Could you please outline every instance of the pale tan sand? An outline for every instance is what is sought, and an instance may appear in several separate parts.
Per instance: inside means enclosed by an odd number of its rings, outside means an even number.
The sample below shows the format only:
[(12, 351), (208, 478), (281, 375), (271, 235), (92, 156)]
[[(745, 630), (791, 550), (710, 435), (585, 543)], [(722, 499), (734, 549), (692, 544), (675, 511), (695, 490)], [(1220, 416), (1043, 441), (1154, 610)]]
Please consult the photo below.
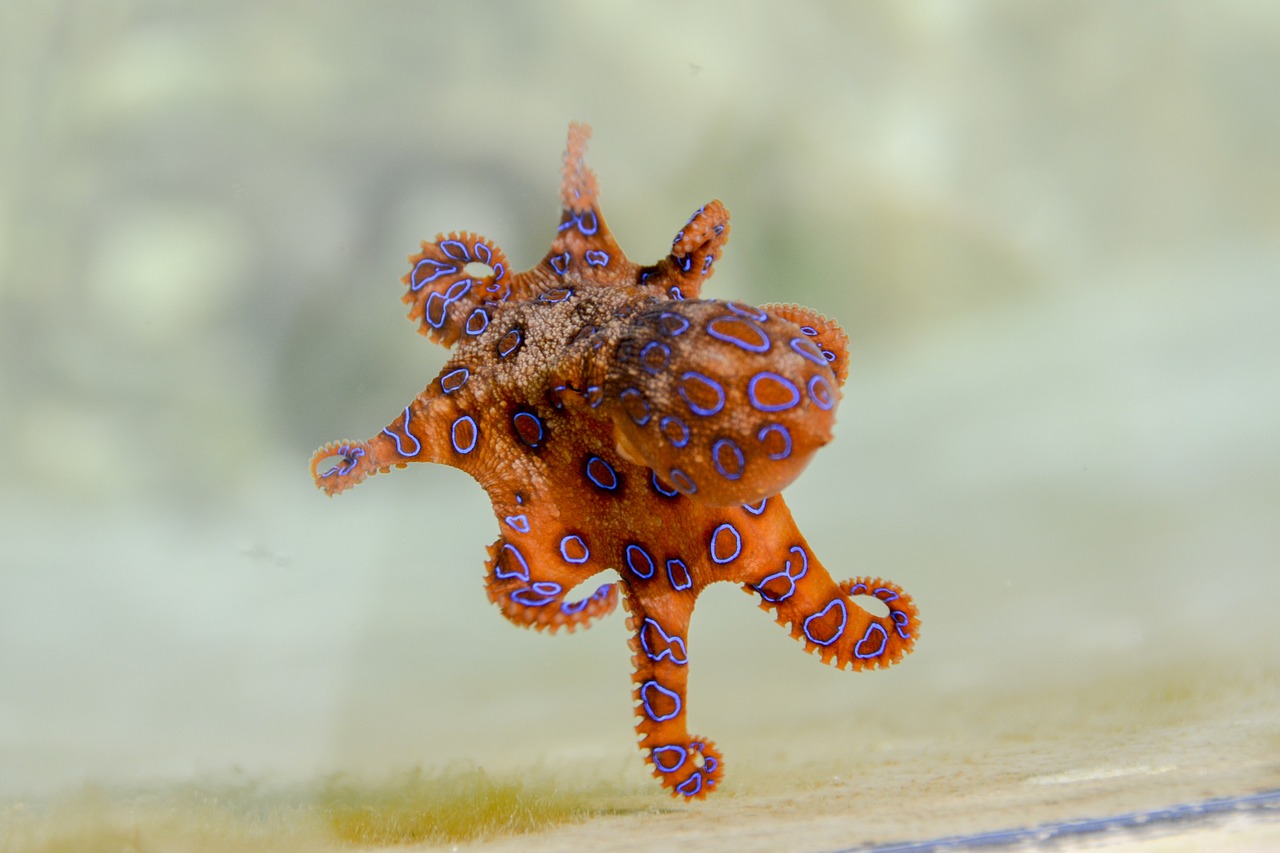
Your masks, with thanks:
[[(949, 698), (945, 715), (923, 708), (870, 712), (854, 727), (828, 718), (785, 727), (779, 748), (746, 750), (726, 791), (705, 803), (687, 806), (630, 783), (567, 784), (570, 778), (610, 778), (614, 772), (587, 760), (529, 773), (525, 784), (548, 789), (559, 779), (567, 809), (591, 800), (620, 813), (460, 846), (483, 851), (631, 851), (654, 850), (829, 851), (861, 844), (939, 838), (1143, 811), (1280, 787), (1280, 688), (1276, 672), (1235, 670), (1192, 682), (1174, 671), (1152, 674), (1138, 686), (1130, 676), (1034, 693)], [(210, 786), (180, 789), (155, 788), (143, 796), (79, 795), (54, 804), (10, 805), (4, 813), (9, 850), (106, 849), (113, 844), (176, 850), (324, 850), (343, 847), (315, 800), (256, 788)], [(1109, 849), (1263, 849), (1280, 834), (1273, 812), (1269, 822), (1253, 814), (1064, 839), (1058, 850), (1103, 846)], [(403, 849), (459, 850), (457, 841)]]

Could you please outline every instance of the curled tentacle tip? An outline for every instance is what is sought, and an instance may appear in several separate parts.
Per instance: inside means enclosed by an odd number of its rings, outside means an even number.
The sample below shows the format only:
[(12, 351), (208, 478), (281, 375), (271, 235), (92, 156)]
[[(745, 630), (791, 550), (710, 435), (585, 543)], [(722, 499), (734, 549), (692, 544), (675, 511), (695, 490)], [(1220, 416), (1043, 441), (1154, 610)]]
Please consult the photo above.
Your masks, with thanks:
[(653, 774), (670, 792), (673, 797), (687, 801), (703, 799), (716, 788), (724, 776), (723, 758), (713, 741), (694, 735), (684, 742), (650, 747), (645, 759), (653, 768)]
[[(364, 442), (346, 441), (336, 441), (324, 445), (314, 453), (310, 463), (310, 469), (317, 487), (332, 496), (362, 481), (371, 473), (367, 459), (367, 448)], [(321, 470), (327, 463), (331, 463), (328, 467)]]

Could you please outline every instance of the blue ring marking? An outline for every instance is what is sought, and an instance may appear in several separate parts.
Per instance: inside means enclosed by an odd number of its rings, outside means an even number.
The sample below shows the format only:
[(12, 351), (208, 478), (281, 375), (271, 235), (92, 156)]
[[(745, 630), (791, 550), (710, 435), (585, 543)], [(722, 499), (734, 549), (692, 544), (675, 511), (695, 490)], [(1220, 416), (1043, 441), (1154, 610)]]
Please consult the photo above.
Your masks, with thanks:
[(651, 471), (651, 485), (656, 492), (665, 497), (674, 497), (680, 493), (674, 488), (669, 490), (665, 488), (658, 476), (656, 471)]
[(563, 276), (567, 272), (570, 256), (568, 251), (564, 251), (560, 255), (554, 256), (549, 259), (550, 265), (557, 275)]
[(868, 588), (865, 583), (857, 583), (851, 586), (849, 593), (851, 596), (858, 595), (868, 594)]
[(468, 317), (465, 327), (465, 332), (471, 336), (476, 336), (484, 332), (489, 323), (489, 317), (487, 313), (483, 308), (476, 307)]
[[(571, 534), (562, 538), (559, 544), (559, 549), (562, 557), (566, 562), (577, 565), (583, 564), (589, 560), (590, 556), (590, 552), (586, 544), (581, 537), (575, 534)], [(571, 544), (575, 544), (582, 549), (582, 555), (573, 557), (568, 554), (567, 547)]]
[(764, 498), (754, 504), (744, 504), (742, 508), (752, 515), (759, 516), (764, 512), (768, 499)]
[(584, 398), (590, 408), (595, 408), (601, 405), (604, 400), (603, 390), (602, 386), (596, 385), (589, 385), (585, 391)]
[(494, 279), (493, 283), (494, 285), (504, 277), (505, 273), (505, 268), (503, 264), (499, 263), (493, 265), (492, 268), (494, 271)]
[[(507, 357), (520, 347), (522, 341), (522, 333), (520, 329), (516, 328), (512, 328), (498, 341), (498, 355), (503, 358)], [(514, 335), (514, 340), (508, 343), (504, 343), (513, 335)]]
[[(831, 601), (820, 611), (811, 615), (804, 620), (802, 628), (807, 639), (817, 645), (825, 647), (835, 642), (843, 633), (847, 624), (847, 612), (843, 598), (836, 598)], [(814, 637), (810, 630), (810, 622), (825, 617), (834, 606), (839, 608), (841, 617), (839, 626), (831, 636), (825, 640), (821, 640)], [(873, 623), (873, 627), (881, 627), (877, 624)], [(879, 628), (883, 634), (883, 628)]]
[[(797, 582), (807, 574), (808, 564), (807, 552), (799, 546), (792, 546), (789, 553), (794, 554), (798, 553), (801, 560), (801, 565), (799, 571), (793, 575), (791, 559), (786, 559), (784, 569), (761, 579), (754, 587), (764, 600), (777, 604), (785, 601), (795, 594)], [(764, 588), (777, 579), (785, 580), (788, 584), (787, 592), (775, 596), (768, 593)]]
[[(771, 371), (760, 371), (749, 381), (748, 394), (751, 404), (758, 410), (766, 412), (774, 412), (787, 410), (797, 405), (801, 399), (799, 389), (787, 378)], [(757, 386), (761, 381), (772, 380), (782, 385), (791, 395), (791, 399), (787, 402), (779, 404), (766, 404), (759, 400), (757, 394)]]
[[(516, 578), (523, 581), (528, 582), (530, 578), (530, 571), (527, 561), (517, 547), (509, 543), (505, 543), (499, 553), (499, 558), (495, 563), (495, 578), (504, 579)], [(519, 569), (515, 571), (503, 571), (501, 556), (506, 553), (512, 553), (518, 563)]]
[(673, 558), (666, 561), (667, 574), (673, 588), (678, 591), (682, 591), (688, 589), (692, 586), (692, 580), (690, 572), (684, 562), (678, 558)]
[(761, 428), (757, 434), (757, 440), (762, 444), (765, 442), (767, 434), (774, 431), (779, 432), (786, 441), (786, 445), (785, 449), (777, 453), (767, 453), (768, 458), (775, 461), (787, 458), (790, 456), (792, 449), (792, 440), (789, 432), (784, 425), (774, 423)]
[(810, 326), (806, 325), (800, 327), (803, 334), (810, 337), (817, 336), (818, 333), (815, 327)]
[(523, 587), (512, 592), (509, 598), (518, 604), (531, 607), (541, 607), (552, 602), (560, 595), (562, 589), (559, 583), (545, 581), (533, 582), (532, 587)]
[[(677, 771), (686, 761), (688, 753), (684, 747), (677, 745), (668, 745), (652, 748), (651, 755), (654, 765), (661, 773), (668, 774)], [(659, 756), (664, 756), (669, 753), (675, 753), (674, 763), (668, 764)]]
[[(443, 262), (428, 258), (424, 258), (416, 263), (410, 277), (410, 290), (416, 293), (429, 283), (434, 281), (442, 276), (460, 273), (460, 268), (455, 265), (450, 265)], [(425, 265), (429, 265), (437, 270), (430, 276), (421, 280), (417, 280), (417, 272)]]
[(688, 495), (696, 494), (698, 490), (695, 482), (684, 472), (677, 468), (671, 468), (668, 475), (668, 478), (676, 489), (683, 494)]
[(570, 298), (573, 294), (573, 289), (566, 287), (562, 287), (549, 290), (538, 295), (538, 301), (545, 303), (552, 304), (563, 302)]
[[(512, 419), (517, 434), (524, 443), (531, 447), (538, 447), (541, 443), (544, 436), (544, 430), (541, 420), (532, 413), (522, 411), (516, 413)], [(531, 441), (526, 433), (536, 429), (536, 437)]]
[(474, 283), (473, 279), (465, 278), (454, 283), (445, 291), (444, 296), (447, 303), (451, 304), (465, 297)]
[(829, 363), (834, 363), (837, 359), (837, 355), (833, 352), (828, 350), (822, 349), (821, 353), (824, 359)]
[[(687, 650), (683, 639), (678, 635), (670, 635), (665, 632), (656, 620), (646, 617), (638, 633), (640, 644), (645, 654), (654, 662), (659, 662), (668, 657), (674, 664), (682, 666), (688, 664)], [(655, 648), (651, 648), (646, 630), (651, 627), (656, 631), (665, 647), (655, 653)]]
[(716, 758), (705, 754), (705, 746), (702, 742), (696, 741), (690, 741), (690, 751), (696, 750), (699, 755), (703, 758), (703, 770), (707, 775), (707, 786), (711, 789), (716, 783), (711, 776), (715, 771), (718, 766), (718, 762)]
[(835, 397), (829, 382), (826, 377), (819, 374), (812, 377), (808, 383), (808, 390), (810, 398), (816, 406), (823, 410), (830, 410), (835, 404)]
[(685, 256), (677, 258), (679, 267), (684, 272), (689, 272), (692, 268), (692, 255), (685, 255)]
[(615, 471), (605, 460), (598, 456), (593, 456), (588, 458), (585, 468), (586, 475), (593, 484), (606, 491), (615, 491), (619, 486), (619, 480)]
[(715, 259), (714, 254), (709, 254), (705, 257), (701, 273), (707, 275)]
[[(742, 539), (740, 534), (732, 524), (725, 522), (716, 527), (712, 535), (709, 548), (711, 559), (718, 564), (726, 564), (733, 561), (742, 553)], [(731, 533), (734, 539), (734, 548), (733, 553), (727, 556), (721, 556), (718, 552), (718, 543), (720, 539), (720, 534), (726, 531)]]
[[(688, 329), (691, 321), (677, 313), (666, 311), (659, 313), (658, 322), (661, 331), (668, 336), (675, 337), (681, 334)], [(672, 320), (679, 324), (678, 326), (672, 326)]]
[[(451, 427), (451, 432), (450, 439), (454, 450), (460, 454), (468, 454), (474, 450), (478, 442), (479, 432), (478, 427), (474, 419), (468, 415), (463, 415), (454, 421)], [(459, 444), (458, 435), (458, 430), (464, 423), (470, 426), (472, 433), (470, 443), (464, 447)]]
[[(678, 388), (678, 392), (693, 413), (702, 416), (711, 416), (717, 414), (723, 409), (725, 401), (725, 391), (715, 380), (695, 371), (686, 371), (681, 377), (681, 384)], [(714, 391), (717, 395), (718, 399), (714, 407), (708, 408), (702, 407), (691, 400), (682, 383), (692, 379), (701, 382)]]
[(528, 518), (525, 514), (504, 516), (504, 522), (509, 526), (522, 533), (530, 533), (530, 526)]
[[(872, 623), (864, 635), (855, 645), (853, 651), (854, 655), (861, 659), (869, 659), (878, 657), (883, 654), (887, 647), (888, 637), (887, 632), (883, 626), (878, 623)], [(873, 635), (878, 638), (879, 644), (874, 650), (868, 651), (864, 650), (864, 646), (875, 642)]]
[[(641, 700), (646, 714), (653, 722), (661, 722), (672, 719), (679, 715), (682, 707), (682, 703), (679, 694), (664, 687), (655, 680), (648, 680), (640, 688)], [(659, 715), (655, 712), (651, 703), (649, 694), (649, 690), (655, 690), (661, 695), (673, 701), (673, 710), (665, 715)]]
[(649, 579), (653, 577), (656, 567), (654, 560), (641, 546), (634, 544), (628, 544), (625, 550), (625, 558), (628, 568), (641, 579)]
[(440, 292), (432, 292), (428, 296), (424, 310), (424, 318), (428, 324), (437, 329), (441, 328), (447, 318), (448, 302)]
[[(707, 323), (706, 330), (711, 337), (736, 346), (750, 352), (757, 353), (767, 352), (771, 346), (771, 341), (762, 328), (750, 321), (735, 317), (721, 316), (712, 319)], [(740, 324), (746, 326), (753, 332), (759, 335), (761, 343), (753, 343), (735, 335), (730, 332), (719, 331), (715, 325), (723, 321)]]
[(757, 307), (734, 301), (724, 303), (729, 310), (739, 315), (756, 321), (763, 322), (769, 320), (769, 315), (764, 311)]
[[(663, 435), (671, 445), (677, 448), (683, 448), (688, 444), (690, 433), (688, 426), (677, 417), (668, 415), (663, 417), (659, 423), (660, 430)], [(669, 433), (668, 428), (672, 426), (678, 427), (682, 433), (678, 441)]]
[(600, 250), (589, 250), (585, 252), (584, 257), (588, 265), (602, 268), (607, 267), (610, 260), (610, 256), (607, 252)]
[(639, 285), (644, 285), (647, 281), (653, 274), (653, 270), (648, 270), (641, 273), (638, 282)]
[(335, 465), (321, 475), (322, 479), (333, 475), (344, 476), (348, 474), (356, 467), (359, 459), (365, 455), (365, 449), (361, 447), (352, 447), (348, 445), (341, 445), (335, 455), (341, 458), (343, 462)]
[(896, 631), (903, 640), (910, 640), (910, 634), (907, 628), (909, 624), (909, 617), (904, 611), (898, 610), (891, 610), (890, 615), (895, 624)]
[[(651, 420), (651, 408), (641, 392), (635, 388), (627, 388), (619, 394), (619, 401), (631, 420), (638, 426), (646, 425)], [(643, 416), (638, 419), (628, 400), (636, 400), (643, 409)]]
[[(584, 236), (591, 236), (597, 233), (599, 227), (598, 218), (593, 210), (589, 210), (575, 218), (578, 229)], [(590, 225), (587, 224), (587, 217), (590, 217)]]
[(685, 298), (681, 289), (677, 286), (674, 285), (670, 287), (668, 292), (671, 298), (676, 301), (683, 301)]
[(823, 352), (816, 344), (804, 338), (793, 338), (789, 341), (789, 345), (792, 350), (807, 360), (821, 366), (828, 366), (828, 361), (823, 357)]
[(687, 779), (675, 787), (675, 791), (685, 797), (690, 799), (698, 795), (701, 791), (703, 784), (703, 776), (702, 771), (696, 771)]
[(574, 226), (577, 220), (577, 217), (571, 217), (561, 222), (557, 227), (557, 233), (565, 231)]
[[(738, 480), (742, 475), (745, 468), (745, 457), (742, 451), (735, 442), (727, 438), (721, 438), (712, 445), (712, 460), (718, 473), (727, 480)], [(723, 447), (728, 447), (736, 459), (736, 464), (733, 469), (729, 469), (722, 465), (720, 452)]]
[[(455, 239), (442, 240), (437, 245), (444, 255), (452, 260), (466, 262), (471, 260), (465, 244)], [(451, 252), (451, 248), (455, 250), (459, 253), (456, 255)]]
[(492, 249), (481, 240), (478, 240), (471, 246), (478, 260), (485, 265), (490, 265), (492, 258)]
[[(639, 359), (641, 367), (651, 374), (656, 376), (667, 367), (672, 352), (668, 345), (660, 341), (650, 341), (642, 348)], [(661, 351), (661, 363), (655, 367), (649, 361), (649, 353), (654, 351)]]
[(899, 599), (899, 594), (894, 590), (883, 587), (877, 587), (873, 592), (874, 596), (883, 602), (887, 604)]
[(385, 428), (381, 431), (393, 439), (395, 443), (397, 453), (403, 457), (415, 457), (421, 450), (421, 442), (412, 433), (409, 428), (410, 422), (410, 416), (409, 407), (405, 407), (403, 414), (403, 429), (405, 437), (414, 442), (414, 449), (408, 452), (402, 445), (401, 440), (399, 435), (393, 432), (389, 428)]
[(450, 394), (462, 387), (469, 379), (469, 370), (465, 367), (460, 367), (442, 376), (439, 381), (440, 387), (443, 393)]

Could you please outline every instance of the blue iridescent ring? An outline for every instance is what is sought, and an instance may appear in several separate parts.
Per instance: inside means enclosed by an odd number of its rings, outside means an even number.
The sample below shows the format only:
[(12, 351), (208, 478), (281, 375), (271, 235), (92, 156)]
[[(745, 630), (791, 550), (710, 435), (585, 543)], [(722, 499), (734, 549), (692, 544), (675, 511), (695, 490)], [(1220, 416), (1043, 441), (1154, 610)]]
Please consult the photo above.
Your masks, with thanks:
[[(678, 388), (678, 392), (691, 411), (700, 416), (712, 416), (718, 413), (723, 409), (725, 401), (725, 391), (718, 382), (696, 371), (687, 371), (681, 375), (681, 383)], [(685, 387), (685, 382), (696, 382), (711, 390), (717, 398), (714, 404), (710, 406), (705, 406), (693, 400)]]
[[(577, 565), (587, 562), (590, 557), (590, 551), (582, 538), (574, 533), (562, 538), (559, 544), (559, 549), (562, 557), (566, 562)], [(571, 547), (576, 552), (570, 553)]]
[(612, 466), (600, 457), (594, 455), (588, 458), (585, 468), (586, 477), (596, 486), (607, 491), (615, 491), (619, 486), (619, 480)]
[[(724, 478), (730, 480), (737, 480), (742, 476), (745, 465), (745, 457), (742, 451), (735, 442), (728, 438), (721, 438), (712, 445), (712, 459), (717, 472)], [(727, 451), (728, 459), (721, 459)]]
[[(681, 712), (682, 704), (679, 694), (662, 686), (655, 680), (650, 680), (641, 685), (640, 692), (643, 707), (647, 716), (654, 722), (661, 722), (675, 718)], [(659, 714), (653, 707), (654, 701), (660, 697), (669, 700), (672, 704), (672, 708), (667, 714)]]
[[(825, 647), (835, 642), (843, 633), (847, 624), (847, 612), (843, 598), (836, 598), (831, 601), (821, 610), (811, 615), (804, 620), (802, 628), (807, 639), (817, 645)], [(815, 637), (810, 628), (810, 622), (824, 618), (833, 608), (838, 608), (840, 613), (840, 621), (839, 625), (829, 638), (822, 639)], [(881, 626), (873, 623), (874, 628)], [(884, 634), (883, 628), (880, 628), (882, 634)]]
[[(749, 383), (748, 394), (751, 404), (760, 411), (769, 412), (783, 411), (795, 407), (800, 401), (800, 392), (793, 382), (785, 377), (772, 371), (762, 371), (754, 375)], [(758, 385), (766, 382), (773, 383), (780, 387), (788, 396), (783, 402), (769, 403), (760, 398)]]
[(489, 317), (484, 308), (476, 307), (468, 317), (465, 327), (465, 332), (470, 336), (477, 336), (484, 332), (489, 323)]
[(654, 560), (641, 546), (634, 544), (628, 544), (625, 550), (625, 558), (628, 568), (640, 578), (649, 579), (653, 577), (656, 567)]
[(660, 432), (674, 448), (683, 448), (688, 444), (690, 433), (688, 426), (677, 417), (668, 415), (660, 419), (659, 426)]
[(469, 378), (469, 370), (465, 367), (460, 367), (445, 374), (440, 378), (439, 382), (441, 390), (446, 394), (450, 394), (462, 387)]
[(785, 443), (785, 448), (771, 453), (766, 453), (769, 459), (776, 461), (788, 458), (792, 451), (792, 440), (789, 432), (785, 426), (781, 424), (773, 423), (761, 428), (757, 434), (757, 440), (763, 444), (771, 433), (777, 433)]
[[(710, 544), (710, 556), (714, 563), (721, 564), (726, 564), (733, 561), (742, 553), (742, 539), (740, 534), (732, 524), (725, 522), (716, 527), (712, 534)], [(728, 533), (732, 538), (732, 552), (727, 554), (723, 553), (725, 549), (722, 545), (722, 534)]]
[(835, 404), (835, 395), (828, 380), (820, 374), (812, 377), (808, 383), (809, 396), (815, 405), (824, 410), (830, 410)]
[[(478, 442), (479, 432), (476, 422), (470, 415), (463, 415), (454, 421), (451, 427), (451, 443), (455, 451), (463, 455), (468, 454), (474, 450)], [(460, 428), (463, 430), (463, 435), (459, 436)]]
[(667, 572), (672, 588), (678, 591), (682, 591), (688, 589), (692, 586), (692, 579), (689, 570), (683, 561), (678, 558), (674, 558), (666, 560), (666, 566)]

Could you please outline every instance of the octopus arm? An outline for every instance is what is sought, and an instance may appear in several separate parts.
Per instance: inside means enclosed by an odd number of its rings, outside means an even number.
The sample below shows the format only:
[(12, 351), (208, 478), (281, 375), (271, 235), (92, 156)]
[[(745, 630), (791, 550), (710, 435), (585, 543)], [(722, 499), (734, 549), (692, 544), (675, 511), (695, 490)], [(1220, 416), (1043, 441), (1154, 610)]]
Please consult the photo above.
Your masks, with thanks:
[[(798, 530), (780, 495), (761, 503), (758, 514), (749, 506), (742, 537), (744, 542), (755, 542), (758, 536), (770, 543), (769, 552), (754, 554), (742, 564), (747, 569), (733, 578), (743, 584), (743, 590), (758, 595), (761, 608), (772, 613), (777, 621), (825, 663), (857, 670), (889, 667), (912, 651), (919, 629), (919, 614), (910, 596), (892, 582), (870, 576), (835, 582)], [(871, 613), (857, 602), (869, 598), (879, 599), (887, 613)]]
[(840, 386), (844, 385), (849, 369), (848, 338), (839, 323), (811, 309), (794, 304), (767, 304), (760, 307), (773, 316), (780, 317), (798, 325), (803, 333), (817, 349), (822, 358), (830, 365)]

